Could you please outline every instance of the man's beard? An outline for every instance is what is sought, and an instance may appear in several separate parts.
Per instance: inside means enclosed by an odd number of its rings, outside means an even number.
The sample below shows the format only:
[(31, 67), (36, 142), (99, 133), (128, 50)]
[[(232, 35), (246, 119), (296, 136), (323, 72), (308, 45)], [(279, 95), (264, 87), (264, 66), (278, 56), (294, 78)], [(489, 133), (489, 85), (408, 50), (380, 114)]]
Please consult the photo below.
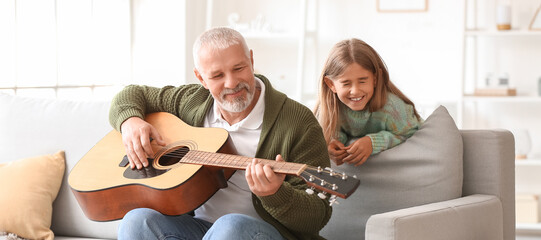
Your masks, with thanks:
[[(254, 98), (255, 88), (250, 90), (250, 86), (245, 82), (241, 82), (238, 86), (233, 89), (225, 89), (220, 93), (220, 97), (219, 101), (216, 101), (217, 103), (223, 110), (236, 113), (244, 111), (248, 107)], [(231, 101), (225, 100), (225, 95), (235, 93), (242, 90), (244, 87), (247, 92), (246, 97), (242, 96), (236, 97)]]

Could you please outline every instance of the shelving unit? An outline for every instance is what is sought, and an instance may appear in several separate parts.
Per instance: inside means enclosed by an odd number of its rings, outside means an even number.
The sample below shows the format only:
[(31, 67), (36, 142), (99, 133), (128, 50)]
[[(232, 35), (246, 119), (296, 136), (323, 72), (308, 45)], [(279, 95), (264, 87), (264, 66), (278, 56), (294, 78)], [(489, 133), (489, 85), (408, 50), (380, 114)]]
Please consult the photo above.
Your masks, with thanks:
[[(537, 128), (541, 112), (534, 109), (541, 109), (541, 98), (538, 93), (537, 79), (541, 76), (539, 65), (541, 61), (541, 31), (531, 31), (527, 27), (541, 0), (506, 1), (511, 4), (512, 13), (511, 30), (496, 30), (496, 5), (504, 2), (504, 0), (495, 1), (481, 0), (466, 0), (465, 6), (463, 68), (462, 90), (458, 106), (457, 125), (461, 128), (501, 128), (508, 129), (516, 127), (528, 129), (532, 138), (541, 139), (541, 127)], [(521, 193), (541, 195), (541, 178), (538, 173), (541, 169), (541, 160), (538, 153), (530, 159), (522, 160), (516, 160), (515, 165), (516, 175), (515, 180), (517, 193)], [(473, 96), (474, 89), (478, 87), (486, 87), (486, 77), (490, 71), (494, 78), (503, 73), (509, 73), (509, 86), (517, 89), (517, 96)], [(541, 237), (541, 223), (530, 224), (516, 223), (517, 235), (522, 233)], [(539, 151), (539, 144), (532, 144), (532, 151)]]
[[(541, 61), (541, 54), (534, 51), (528, 52), (527, 47), (532, 46), (541, 47), (541, 31), (533, 31), (528, 29), (531, 20), (541, 0), (526, 0), (520, 1), (500, 0), (496, 1), (482, 0), (465, 0), (465, 12), (463, 50), (464, 61), (463, 69), (462, 92), (457, 111), (457, 124), (462, 127), (476, 128), (480, 126), (474, 124), (468, 127), (465, 118), (467, 104), (473, 105), (473, 114), (477, 113), (477, 104), (498, 103), (541, 103), (540, 97), (537, 92), (537, 78), (541, 76), (541, 71), (536, 72), (531, 69), (539, 69), (533, 62)], [(500, 74), (510, 72), (510, 85), (517, 88), (518, 96), (508, 97), (481, 97), (473, 96), (473, 90), (484, 85), (486, 74), (491, 73), (496, 77)], [(497, 4), (507, 3), (511, 4), (512, 13), (511, 30), (496, 30), (496, 12)], [(509, 68), (509, 62), (514, 60), (527, 62), (521, 69), (515, 65)]]
[[(250, 48), (254, 50), (254, 62), (255, 70), (269, 78), (274, 87), (285, 93), (291, 98), (302, 103), (309, 105), (311, 100), (315, 99), (317, 92), (313, 87), (318, 74), (315, 69), (309, 69), (309, 66), (318, 66), (318, 48), (317, 15), (318, 0), (285, 0), (267, 1), (233, 0), (226, 3), (222, 1), (207, 0), (206, 19), (206, 29), (216, 26), (229, 26), (239, 31), (245, 38)], [(231, 14), (235, 14), (234, 19), (237, 26), (231, 24)], [(312, 64), (305, 64), (308, 59), (316, 62)], [(306, 84), (311, 80), (313, 84)], [(235, 9), (229, 6), (236, 6)], [(281, 13), (278, 17), (276, 13)]]

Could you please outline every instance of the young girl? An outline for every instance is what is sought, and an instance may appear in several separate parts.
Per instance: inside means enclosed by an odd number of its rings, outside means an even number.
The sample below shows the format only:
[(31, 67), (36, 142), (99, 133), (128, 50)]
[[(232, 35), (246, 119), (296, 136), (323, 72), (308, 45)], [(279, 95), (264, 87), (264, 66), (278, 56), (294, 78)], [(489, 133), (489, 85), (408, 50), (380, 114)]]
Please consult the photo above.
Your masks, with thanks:
[(324, 135), (327, 142), (330, 158), (338, 165), (348, 163), (357, 166), (365, 162), (369, 156), (391, 148), (403, 142), (417, 131), (422, 121), (415, 108), (414, 103), (405, 96), (390, 80), (386, 66), (376, 51), (366, 43), (358, 39), (348, 39), (337, 43), (332, 49), (327, 59), (320, 78), (320, 93), (314, 112), (323, 128)]

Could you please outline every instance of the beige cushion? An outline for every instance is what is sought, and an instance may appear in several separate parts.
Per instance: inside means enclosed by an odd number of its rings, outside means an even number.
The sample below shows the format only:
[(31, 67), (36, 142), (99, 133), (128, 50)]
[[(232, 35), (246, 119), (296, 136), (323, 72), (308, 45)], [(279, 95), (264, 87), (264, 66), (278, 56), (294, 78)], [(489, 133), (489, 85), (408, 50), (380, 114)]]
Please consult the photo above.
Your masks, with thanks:
[(9, 232), (28, 239), (53, 239), (55, 234), (50, 230), (52, 213), (52, 204), (58, 193), (62, 180), (65, 168), (64, 152), (60, 151), (55, 154), (28, 158), (0, 164), (0, 197), (0, 232)]
[(364, 231), (366, 222), (371, 215), (461, 197), (463, 176), (463, 143), (461, 135), (452, 118), (444, 107), (440, 105), (425, 121), (417, 132), (403, 143), (393, 148), (370, 157), (363, 165), (356, 167), (344, 164), (340, 166), (331, 166), (336, 170), (352, 175), (356, 175), (361, 181), (360, 185), (356, 192), (347, 199), (340, 201), (340, 205), (333, 205), (333, 214), (330, 221), (322, 231), (322, 235), (329, 239), (364, 239)]

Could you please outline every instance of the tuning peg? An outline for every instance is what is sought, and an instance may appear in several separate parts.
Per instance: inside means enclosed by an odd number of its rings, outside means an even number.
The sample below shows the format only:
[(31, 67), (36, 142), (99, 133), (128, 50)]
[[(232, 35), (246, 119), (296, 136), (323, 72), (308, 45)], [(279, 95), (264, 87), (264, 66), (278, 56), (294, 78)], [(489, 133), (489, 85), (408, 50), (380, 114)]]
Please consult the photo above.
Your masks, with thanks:
[(338, 189), (338, 186), (336, 184), (332, 184), (332, 190), (334, 191)]
[(326, 199), (328, 197), (324, 194), (326, 193), (321, 192), (317, 194), (319, 195), (318, 196), (322, 199)]
[(319, 166), (318, 165), (317, 172), (320, 173), (323, 171), (321, 167)]
[(310, 188), (308, 188), (304, 191), (306, 192), (310, 195), (312, 195), (314, 192), (314, 188), (312, 187)]
[(335, 174), (333, 169), (329, 167), (326, 167), (325, 170), (329, 171), (329, 175), (332, 176), (336, 175)]
[(337, 204), (338, 206), (339, 202), (337, 201), (337, 197), (336, 195), (332, 195), (329, 200), (329, 206), (332, 206), (333, 204)]
[(342, 174), (342, 180), (346, 180), (348, 177), (344, 171)]

